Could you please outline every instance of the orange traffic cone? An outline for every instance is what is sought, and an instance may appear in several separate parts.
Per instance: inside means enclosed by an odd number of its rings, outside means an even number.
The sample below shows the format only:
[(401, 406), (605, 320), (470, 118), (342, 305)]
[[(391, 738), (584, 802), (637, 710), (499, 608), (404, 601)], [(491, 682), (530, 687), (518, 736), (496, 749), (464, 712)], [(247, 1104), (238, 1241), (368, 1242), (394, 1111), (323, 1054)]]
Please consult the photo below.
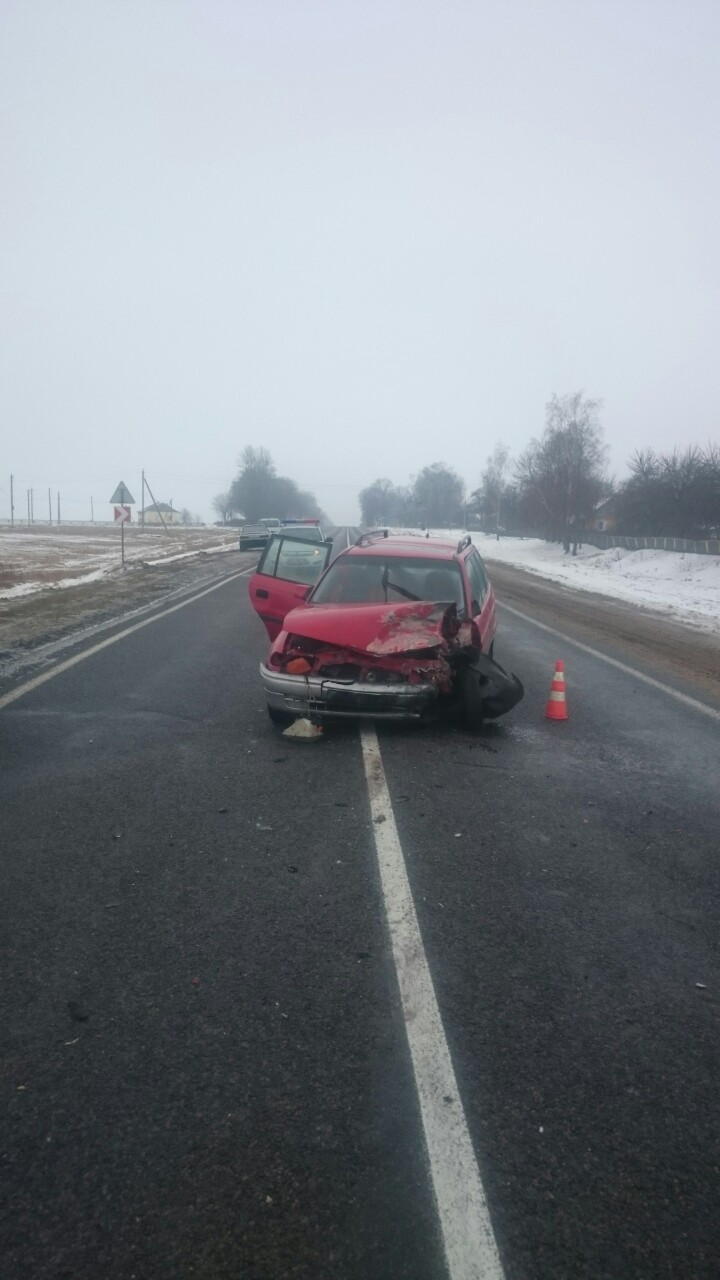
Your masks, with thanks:
[(558, 659), (555, 668), (555, 672), (548, 701), (546, 706), (545, 717), (552, 720), (568, 720), (565, 687), (564, 662)]

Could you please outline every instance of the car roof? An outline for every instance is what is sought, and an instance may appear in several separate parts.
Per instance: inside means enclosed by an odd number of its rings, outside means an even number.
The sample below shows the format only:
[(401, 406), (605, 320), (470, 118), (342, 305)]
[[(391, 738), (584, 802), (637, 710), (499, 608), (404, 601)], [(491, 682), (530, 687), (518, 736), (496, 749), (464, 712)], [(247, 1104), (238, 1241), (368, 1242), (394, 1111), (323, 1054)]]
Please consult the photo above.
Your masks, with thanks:
[(453, 538), (427, 537), (407, 535), (384, 535), (371, 533), (365, 536), (341, 554), (346, 555), (354, 555), (403, 558), (411, 556), (431, 560), (450, 560), (458, 558), (458, 541)]

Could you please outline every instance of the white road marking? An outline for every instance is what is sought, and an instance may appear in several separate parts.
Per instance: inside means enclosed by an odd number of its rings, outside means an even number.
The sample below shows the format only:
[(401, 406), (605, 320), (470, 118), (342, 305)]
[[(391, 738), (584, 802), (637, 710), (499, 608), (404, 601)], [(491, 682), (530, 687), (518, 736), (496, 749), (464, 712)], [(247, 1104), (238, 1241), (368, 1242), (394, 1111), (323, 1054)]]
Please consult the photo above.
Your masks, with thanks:
[(158, 620), (186, 607), (230, 582), (255, 571), (255, 565), (250, 568), (228, 577), (179, 603), (127, 628), (53, 667), (0, 697), (0, 710), (58, 675), (108, 647)]
[(619, 670), (628, 675), (668, 695), (683, 704), (715, 720), (720, 721), (720, 711), (678, 690), (623, 663), (616, 659), (545, 624), (501, 601), (497, 601), (499, 606), (522, 620)]
[(461, 1101), (423, 944), (374, 727), (361, 727), (362, 751), (386, 912), (436, 1200), (440, 1220), (450, 1280), (502, 1280), (503, 1273), (487, 1205)]

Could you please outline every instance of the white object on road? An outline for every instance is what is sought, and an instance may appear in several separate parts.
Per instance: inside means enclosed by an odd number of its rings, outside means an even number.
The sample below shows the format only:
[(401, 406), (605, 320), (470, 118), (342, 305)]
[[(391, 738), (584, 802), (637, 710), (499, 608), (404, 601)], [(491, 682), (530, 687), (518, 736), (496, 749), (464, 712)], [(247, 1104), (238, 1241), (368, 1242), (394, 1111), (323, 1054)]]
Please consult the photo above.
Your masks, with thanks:
[(322, 726), (314, 724), (307, 718), (303, 717), (295, 720), (288, 728), (283, 731), (283, 736), (300, 741), (317, 741), (322, 737), (323, 731)]

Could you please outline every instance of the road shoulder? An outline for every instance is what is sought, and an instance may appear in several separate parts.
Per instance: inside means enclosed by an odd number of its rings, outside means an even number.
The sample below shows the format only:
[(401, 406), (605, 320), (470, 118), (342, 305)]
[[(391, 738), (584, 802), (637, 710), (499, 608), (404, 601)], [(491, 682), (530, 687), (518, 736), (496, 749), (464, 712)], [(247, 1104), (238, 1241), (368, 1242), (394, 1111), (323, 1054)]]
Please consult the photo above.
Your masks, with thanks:
[(512, 566), (487, 559), (488, 566), (498, 603), (515, 607), (547, 626), (554, 628), (617, 659), (699, 696), (720, 702), (720, 634), (699, 631), (645, 608), (630, 605), (588, 592), (567, 588)]

